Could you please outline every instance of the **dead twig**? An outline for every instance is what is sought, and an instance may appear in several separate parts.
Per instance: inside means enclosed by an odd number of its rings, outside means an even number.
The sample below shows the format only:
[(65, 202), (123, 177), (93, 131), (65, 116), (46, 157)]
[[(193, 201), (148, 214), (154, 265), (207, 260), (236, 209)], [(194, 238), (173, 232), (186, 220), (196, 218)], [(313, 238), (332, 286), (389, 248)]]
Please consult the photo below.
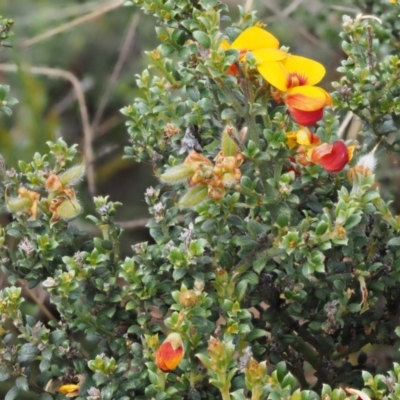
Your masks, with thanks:
[(124, 63), (128, 55), (131, 44), (134, 40), (137, 28), (141, 17), (137, 11), (132, 19), (122, 44), (120, 54), (108, 81), (106, 88), (100, 100), (98, 108), (95, 115), (93, 119), (92, 128), (93, 132), (96, 132), (99, 125), (108, 101), (122, 69)]
[(100, 7), (99, 9), (68, 22), (48, 31), (34, 37), (26, 40), (20, 45), (25, 48), (33, 45), (50, 38), (83, 23), (96, 18), (106, 13), (123, 5), (125, 0), (113, 0)]

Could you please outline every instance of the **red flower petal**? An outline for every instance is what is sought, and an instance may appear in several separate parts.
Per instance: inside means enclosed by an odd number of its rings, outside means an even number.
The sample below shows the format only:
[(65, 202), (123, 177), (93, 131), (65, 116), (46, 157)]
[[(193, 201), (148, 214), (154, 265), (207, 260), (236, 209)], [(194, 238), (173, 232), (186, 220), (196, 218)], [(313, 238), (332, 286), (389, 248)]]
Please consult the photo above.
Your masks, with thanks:
[(348, 151), (347, 147), (343, 141), (336, 141), (331, 144), (324, 143), (313, 150), (311, 157), (312, 162), (320, 164), (321, 166), (329, 172), (338, 172), (342, 170), (349, 161)]
[(156, 354), (156, 364), (158, 368), (165, 372), (173, 371), (178, 365), (182, 359), (183, 355), (183, 348), (179, 347), (176, 349), (173, 348), (172, 344), (168, 342), (164, 342), (159, 348)]
[(315, 125), (318, 121), (322, 119), (323, 115), (323, 108), (318, 109), (314, 111), (306, 111), (300, 110), (290, 106), (288, 106), (288, 109), (293, 119), (299, 124), (304, 126), (308, 126)]

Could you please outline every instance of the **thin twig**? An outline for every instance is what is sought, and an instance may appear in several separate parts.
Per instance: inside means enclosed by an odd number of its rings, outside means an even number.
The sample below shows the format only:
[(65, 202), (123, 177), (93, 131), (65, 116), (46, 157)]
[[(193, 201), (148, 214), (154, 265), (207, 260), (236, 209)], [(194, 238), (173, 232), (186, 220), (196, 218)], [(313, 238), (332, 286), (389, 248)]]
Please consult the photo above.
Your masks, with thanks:
[(351, 13), (358, 14), (360, 13), (360, 9), (355, 8), (351, 7), (344, 6), (338, 5), (330, 5), (328, 8), (338, 11), (347, 12)]
[(367, 25), (367, 29), (368, 45), (367, 55), (368, 57), (368, 65), (371, 70), (374, 69), (375, 64), (374, 61), (373, 41), (373, 33), (371, 25)]
[(75, 19), (34, 37), (26, 40), (20, 45), (23, 47), (28, 47), (50, 38), (71, 28), (95, 18), (96, 18), (110, 11), (123, 5), (125, 0), (112, 0), (93, 12), (82, 16)]
[(294, 0), (293, 2), (289, 4), (286, 8), (282, 10), (282, 16), (288, 17), (292, 12), (293, 12), (302, 4), (303, 0)]
[[(79, 81), (71, 72), (65, 70), (45, 67), (32, 67), (26, 66), (21, 68), (22, 70), (37, 75), (42, 75), (50, 77), (61, 78), (69, 81), (75, 90), (81, 116), (84, 139), (84, 150), (87, 166), (87, 178), (89, 191), (93, 196), (95, 193), (95, 179), (93, 162), (94, 158), (92, 144), (92, 140), (93, 138), (91, 124), (90, 126), (87, 107), (83, 90)], [(17, 72), (19, 68), (14, 64), (0, 64), (0, 71), (11, 72)]]
[(331, 52), (335, 52), (331, 48), (327, 46), (324, 42), (317, 37), (310, 33), (307, 29), (300, 25), (294, 22), (289, 14), (293, 13), (301, 4), (302, 1), (294, 0), (291, 4), (282, 11), (275, 6), (268, 2), (264, 2), (264, 6), (269, 10), (275, 14), (275, 15), (266, 19), (268, 20), (272, 20), (276, 21), (277, 18), (282, 20), (289, 19), (293, 21), (293, 23), (291, 26), (292, 29), (297, 31), (300, 35), (307, 39), (309, 42), (315, 46), (327, 48), (326, 49)]
[(75, 4), (70, 6), (62, 7), (64, 8), (54, 7), (46, 10), (40, 9), (36, 13), (25, 16), (18, 18), (18, 27), (36, 24), (40, 21), (45, 21), (47, 22), (55, 20), (61, 20), (81, 15), (84, 13), (91, 12), (99, 7), (98, 1), (92, 1), (90, 2), (86, 2), (83, 4)]
[(99, 105), (93, 120), (92, 125), (93, 132), (96, 132), (98, 125), (99, 125), (105, 109), (121, 71), (124, 63), (128, 55), (131, 44), (134, 40), (136, 32), (140, 19), (140, 13), (136, 12), (132, 19), (123, 42), (119, 56), (119, 57), (116, 63), (108, 81), (106, 88), (100, 100)]
[(29, 288), (24, 280), (20, 279), (18, 279), (18, 283), (24, 291), (26, 291), (29, 295), (29, 296), (32, 300), (39, 308), (46, 317), (50, 320), (56, 320), (56, 318), (51, 312), (36, 295), (33, 290), (29, 289)]
[(246, 2), (244, 8), (246, 12), (251, 12), (251, 11), (253, 7), (253, 0), (246, 0)]
[(145, 228), (150, 219), (151, 218), (139, 218), (141, 219), (137, 219), (128, 221), (115, 221), (116, 224), (123, 229), (130, 229)]
[(353, 113), (352, 111), (348, 111), (344, 119), (339, 127), (337, 135), (339, 138), (343, 138), (345, 130), (353, 117)]

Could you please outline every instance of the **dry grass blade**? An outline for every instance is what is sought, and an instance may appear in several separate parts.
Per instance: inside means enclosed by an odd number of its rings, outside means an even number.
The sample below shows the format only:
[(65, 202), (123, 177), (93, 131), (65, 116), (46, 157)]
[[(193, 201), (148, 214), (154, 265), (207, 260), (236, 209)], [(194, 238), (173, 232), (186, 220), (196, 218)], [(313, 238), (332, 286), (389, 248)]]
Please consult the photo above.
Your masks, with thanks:
[(117, 81), (121, 71), (124, 63), (129, 53), (130, 45), (134, 41), (136, 32), (140, 19), (140, 15), (137, 11), (132, 19), (126, 35), (124, 39), (118, 59), (115, 65), (110, 77), (106, 88), (103, 94), (99, 103), (99, 106), (93, 120), (92, 126), (93, 132), (96, 132), (97, 128), (100, 123), (103, 114), (113, 89)]
[(96, 18), (110, 11), (123, 5), (125, 0), (114, 0), (107, 3), (101, 7), (97, 10), (68, 22), (48, 31), (34, 37), (30, 39), (24, 41), (21, 45), (23, 47), (28, 47), (50, 38), (56, 35), (72, 28), (78, 25), (88, 21)]

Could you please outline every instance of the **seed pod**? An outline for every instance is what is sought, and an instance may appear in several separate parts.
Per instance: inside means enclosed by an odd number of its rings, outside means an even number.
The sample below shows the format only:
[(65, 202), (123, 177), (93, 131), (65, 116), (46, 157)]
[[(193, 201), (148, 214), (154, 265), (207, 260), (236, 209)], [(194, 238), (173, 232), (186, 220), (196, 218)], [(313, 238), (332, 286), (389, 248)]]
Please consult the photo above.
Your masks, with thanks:
[(194, 174), (194, 170), (193, 166), (189, 165), (181, 164), (182, 165), (175, 166), (168, 169), (161, 175), (160, 174), (160, 179), (164, 182), (174, 184), (179, 183), (189, 178)]
[(188, 207), (193, 207), (204, 201), (207, 196), (208, 192), (208, 189), (206, 185), (201, 185), (203, 186), (198, 186), (191, 189), (181, 198), (178, 204), (179, 206)]
[(84, 177), (85, 171), (85, 163), (82, 159), (82, 163), (78, 165), (73, 166), (61, 174), (59, 176), (62, 186), (72, 186), (76, 184)]

